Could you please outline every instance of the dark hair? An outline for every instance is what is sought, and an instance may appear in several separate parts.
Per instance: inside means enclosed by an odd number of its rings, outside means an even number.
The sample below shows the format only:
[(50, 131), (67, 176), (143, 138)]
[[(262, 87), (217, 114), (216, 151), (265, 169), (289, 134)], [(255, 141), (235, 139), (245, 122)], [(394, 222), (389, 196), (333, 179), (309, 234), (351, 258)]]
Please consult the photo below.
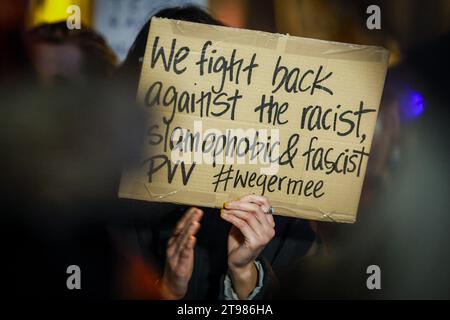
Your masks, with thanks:
[(84, 26), (80, 29), (68, 29), (65, 22), (59, 22), (57, 23), (43, 24), (36, 27), (26, 33), (31, 45), (41, 42), (58, 45), (59, 44), (72, 44), (80, 48), (83, 53), (84, 63), (84, 72), (96, 76), (109, 76), (113, 74), (117, 65), (117, 58), (115, 54), (107, 44), (104, 38), (96, 32), (91, 29)]
[[(118, 73), (118, 78), (126, 78), (127, 83), (133, 87), (132, 89), (136, 91), (137, 87), (146, 46), (151, 21), (151, 17), (146, 24), (142, 27), (128, 53), (127, 56)], [(186, 6), (184, 7), (176, 7), (164, 9), (156, 13), (153, 17), (165, 18), (200, 23), (214, 25), (225, 25), (214, 18), (202, 9), (195, 6)]]

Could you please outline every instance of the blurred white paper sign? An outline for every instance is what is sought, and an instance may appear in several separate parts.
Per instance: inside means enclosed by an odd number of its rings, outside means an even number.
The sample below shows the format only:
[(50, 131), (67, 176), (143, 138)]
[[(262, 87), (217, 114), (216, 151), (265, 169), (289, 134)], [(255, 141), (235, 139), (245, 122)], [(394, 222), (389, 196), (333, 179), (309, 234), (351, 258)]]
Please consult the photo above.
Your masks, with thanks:
[(130, 47), (141, 28), (152, 15), (163, 9), (178, 6), (195, 5), (204, 8), (206, 7), (206, 0), (154, 0), (150, 1), (146, 0), (97, 0), (95, 3), (95, 14), (94, 25), (95, 29), (105, 37), (108, 43), (117, 55), (120, 61), (124, 60)]

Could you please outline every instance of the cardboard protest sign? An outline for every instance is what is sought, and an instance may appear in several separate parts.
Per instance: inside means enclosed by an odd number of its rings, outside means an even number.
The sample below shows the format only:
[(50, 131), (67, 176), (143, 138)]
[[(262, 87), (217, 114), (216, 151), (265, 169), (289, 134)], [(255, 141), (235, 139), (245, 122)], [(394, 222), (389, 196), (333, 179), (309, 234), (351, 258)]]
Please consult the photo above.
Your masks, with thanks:
[(147, 135), (143, 142), (141, 153), (133, 155), (123, 173), (119, 193), (119, 197), (210, 207), (222, 207), (223, 203), (250, 193), (268, 196), (277, 214), (319, 220), (343, 222), (355, 222), (356, 215), (388, 63), (388, 51), (382, 48), (322, 41), (261, 32), (163, 19), (152, 18), (138, 91), (138, 100), (148, 115)]

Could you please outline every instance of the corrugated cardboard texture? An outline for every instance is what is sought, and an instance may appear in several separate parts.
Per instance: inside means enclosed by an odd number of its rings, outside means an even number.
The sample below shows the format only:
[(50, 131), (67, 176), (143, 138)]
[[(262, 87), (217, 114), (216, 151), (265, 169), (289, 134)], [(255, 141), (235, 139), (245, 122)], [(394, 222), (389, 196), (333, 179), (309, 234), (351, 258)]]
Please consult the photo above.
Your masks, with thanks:
[[(388, 62), (388, 51), (382, 48), (322, 41), (254, 31), (153, 18), (151, 24), (137, 97), (148, 114), (148, 131), (154, 134), (145, 137), (141, 154), (131, 156), (129, 165), (124, 169), (119, 192), (119, 197), (161, 202), (169, 202), (208, 207), (222, 207), (223, 203), (248, 193), (263, 194), (269, 198), (277, 214), (317, 220), (341, 222), (355, 222), (356, 215)], [(150, 157), (165, 155), (170, 159), (172, 154), (166, 140), (157, 138), (156, 133), (164, 137), (166, 130), (170, 135), (176, 127), (194, 129), (194, 121), (201, 121), (202, 133), (210, 129), (217, 129), (225, 134), (227, 129), (264, 129), (275, 136), (274, 130), (279, 130), (281, 160), (291, 159), (279, 167), (275, 175), (263, 175), (260, 170), (269, 164), (211, 164), (205, 163), (185, 164), (186, 174), (191, 173), (187, 182), (183, 185), (180, 165), (158, 162), (160, 158), (154, 158), (152, 177)], [(202, 91), (223, 102), (234, 95), (238, 91), (233, 117), (231, 113), (231, 101), (228, 111), (218, 115), (226, 109), (224, 104), (210, 104), (210, 115), (197, 103)], [(267, 107), (261, 117), (257, 108), (261, 103), (263, 94), (269, 101), (270, 95), (279, 105), (286, 104), (277, 121), (270, 121)], [(287, 81), (288, 87), (292, 86), (296, 77), (302, 83), (296, 85), (296, 92), (289, 92), (284, 85), (273, 94), (284, 73), (280, 66), (286, 67), (292, 76)], [(240, 75), (236, 69), (223, 73), (219, 59), (221, 55), (229, 65), (234, 51), (235, 60), (243, 59)], [(242, 187), (234, 178), (238, 174), (255, 177), (251, 186)], [(173, 109), (174, 90), (166, 92), (171, 85), (177, 90), (177, 103), (189, 101), (188, 108)], [(230, 179), (215, 185), (218, 174), (230, 170)], [(164, 49), (166, 64), (172, 62), (169, 70), (165, 70), (163, 60), (156, 54)], [(255, 57), (251, 75), (243, 70)], [(176, 170), (172, 182), (168, 183), (168, 170)], [(286, 152), (289, 139), (293, 139), (291, 149)], [(273, 84), (274, 75), (278, 61), (278, 73)], [(212, 73), (207, 72), (210, 60), (212, 64)], [(178, 74), (174, 70), (174, 59), (180, 60), (175, 68)], [(202, 56), (204, 74), (200, 75)], [(272, 116), (280, 109), (273, 106)], [(174, 44), (174, 52), (170, 61), (170, 52)], [(159, 99), (155, 88), (161, 88)], [(364, 112), (358, 114), (361, 104)], [(150, 141), (160, 142), (151, 146)], [(223, 80), (223, 89), (218, 92)], [(343, 173), (345, 162), (347, 173)], [(160, 80), (161, 86), (155, 85)]]

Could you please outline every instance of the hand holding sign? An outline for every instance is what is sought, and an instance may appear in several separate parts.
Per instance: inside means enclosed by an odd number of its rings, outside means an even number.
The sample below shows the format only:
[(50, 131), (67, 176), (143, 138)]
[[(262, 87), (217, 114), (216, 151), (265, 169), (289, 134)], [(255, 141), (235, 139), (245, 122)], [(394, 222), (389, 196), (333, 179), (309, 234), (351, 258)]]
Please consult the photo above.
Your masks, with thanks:
[(246, 298), (256, 286), (257, 273), (254, 263), (256, 259), (264, 248), (275, 235), (275, 223), (272, 215), (268, 213), (271, 206), (267, 198), (261, 196), (251, 195), (247, 195), (236, 201), (225, 203), (224, 207), (221, 211), (221, 217), (233, 225), (228, 236), (228, 262), (229, 274), (232, 280), (236, 292), (240, 298)]

